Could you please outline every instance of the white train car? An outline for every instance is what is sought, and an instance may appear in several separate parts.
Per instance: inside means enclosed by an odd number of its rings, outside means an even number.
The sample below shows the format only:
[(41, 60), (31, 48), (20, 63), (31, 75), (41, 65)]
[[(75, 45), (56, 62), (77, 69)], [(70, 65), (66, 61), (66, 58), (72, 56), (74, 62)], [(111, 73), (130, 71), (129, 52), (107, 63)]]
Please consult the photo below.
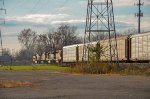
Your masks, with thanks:
[[(85, 61), (89, 60), (88, 59), (88, 48), (87, 48), (84, 50), (85, 52), (84, 51), (85, 55), (83, 60), (83, 51), (84, 46), (88, 47), (89, 43), (86, 44), (82, 44), (78, 45), (78, 48), (79, 52), (78, 50), (79, 56), (78, 54), (79, 58), (79, 62), (82, 62), (84, 60)], [(98, 42), (93, 42), (89, 45), (95, 46), (97, 43)]]
[(76, 62), (77, 61), (76, 57), (77, 59), (77, 54), (76, 53), (78, 44), (74, 44), (76, 45), (72, 45), (63, 47), (63, 61), (64, 63), (68, 63), (69, 61), (69, 63), (72, 62)]
[(129, 57), (129, 50), (130, 46), (128, 40), (129, 40), (128, 36), (123, 36), (125, 37), (121, 37), (117, 38), (117, 45), (118, 55), (119, 61), (128, 61), (129, 59), (128, 55)]
[(49, 53), (45, 53), (45, 51), (41, 56), (38, 54), (34, 55), (33, 58), (33, 63), (42, 63), (40, 64), (45, 63), (51, 63), (51, 60), (54, 60), (54, 55)]
[[(77, 53), (78, 51), (78, 58), (77, 58), (79, 62), (82, 62), (83, 60), (83, 50), (84, 44), (78, 44), (77, 49), (78, 49)], [(86, 58), (86, 60), (87, 60), (87, 59)]]
[[(63, 62), (65, 63), (82, 62), (83, 60), (83, 50), (84, 44), (74, 44), (76, 45), (72, 45), (63, 47)], [(128, 52), (127, 48), (128, 50), (128, 38), (126, 35), (125, 37), (121, 37), (117, 38), (117, 43), (118, 55), (119, 61), (127, 61)], [(107, 38), (106, 40), (102, 40), (98, 43), (100, 43), (100, 46), (102, 46), (102, 50), (103, 52), (100, 57), (100, 60), (103, 61), (109, 61), (110, 59), (110, 50), (109, 41)], [(88, 47), (86, 51), (86, 56), (84, 57), (84, 61), (87, 61), (88, 59)], [(93, 42), (92, 41), (91, 46), (94, 46), (95, 47), (97, 43), (98, 42)], [(115, 40), (111, 39), (112, 45), (115, 46)], [(115, 60), (114, 56), (112, 59), (113, 60)], [(113, 52), (114, 50), (112, 49), (112, 53), (115, 53)], [(86, 46), (88, 45), (87, 43)]]
[(130, 60), (135, 61), (146, 61), (144, 62), (149, 61), (150, 61), (150, 32), (146, 32), (148, 33), (144, 33), (133, 35), (130, 37), (131, 41), (131, 56)]
[(63, 49), (63, 53), (62, 57), (63, 55), (62, 59), (64, 63), (71, 63), (82, 62), (83, 58), (83, 50), (84, 44), (74, 44), (76, 45), (64, 46)]
[[(127, 61), (128, 59), (127, 60), (128, 49), (127, 51), (128, 47), (128, 41), (127, 43), (128, 37), (126, 36), (122, 37), (118, 37), (117, 39), (117, 43), (118, 56), (118, 60), (121, 61)], [(101, 40), (100, 43), (102, 47), (103, 54), (101, 56), (101, 60), (104, 61), (110, 61), (110, 49), (109, 40), (107, 39), (105, 40)], [(112, 61), (116, 60), (116, 57), (117, 53), (117, 52), (114, 52), (114, 49), (116, 45), (116, 43), (114, 39), (111, 39), (111, 43), (112, 49), (111, 48), (112, 54), (116, 54), (116, 55), (112, 56)]]

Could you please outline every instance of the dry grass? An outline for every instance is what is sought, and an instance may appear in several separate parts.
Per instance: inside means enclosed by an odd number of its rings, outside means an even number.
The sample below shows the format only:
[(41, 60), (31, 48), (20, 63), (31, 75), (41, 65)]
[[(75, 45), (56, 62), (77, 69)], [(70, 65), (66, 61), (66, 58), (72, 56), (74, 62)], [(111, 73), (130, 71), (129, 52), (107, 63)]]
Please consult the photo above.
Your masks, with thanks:
[(75, 66), (70, 68), (69, 71), (72, 73), (84, 73), (87, 74), (85, 73), (90, 74), (104, 74), (109, 73), (110, 70), (111, 72), (111, 67), (106, 63), (97, 63), (93, 64), (79, 64)]
[(22, 87), (32, 87), (34, 85), (31, 83), (26, 81), (24, 82), (20, 81), (8, 80), (0, 80), (0, 88), (9, 88)]
[(91, 64), (79, 64), (70, 68), (68, 71), (72, 73), (76, 73), (91, 74), (114, 74), (129, 75), (143, 75), (150, 76), (150, 67), (142, 68), (141, 68), (137, 66), (130, 66), (132, 65), (125, 67), (118, 67), (114, 64), (113, 66), (109, 66), (111, 65), (107, 63), (95, 63)]

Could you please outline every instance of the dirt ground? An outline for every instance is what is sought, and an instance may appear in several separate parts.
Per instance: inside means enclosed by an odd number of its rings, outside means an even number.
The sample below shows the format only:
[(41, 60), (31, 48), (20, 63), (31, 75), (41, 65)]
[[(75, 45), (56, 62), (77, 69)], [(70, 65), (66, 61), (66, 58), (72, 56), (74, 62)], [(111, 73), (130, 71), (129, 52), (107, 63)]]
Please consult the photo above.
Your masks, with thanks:
[(142, 76), (130, 76), (110, 75), (81, 75), (65, 74), (57, 73), (50, 71), (0, 71), (0, 80), (8, 80), (23, 81), (27, 81), (33, 83), (33, 87), (26, 87), (6, 88), (0, 88), (0, 99), (150, 99), (150, 77)]

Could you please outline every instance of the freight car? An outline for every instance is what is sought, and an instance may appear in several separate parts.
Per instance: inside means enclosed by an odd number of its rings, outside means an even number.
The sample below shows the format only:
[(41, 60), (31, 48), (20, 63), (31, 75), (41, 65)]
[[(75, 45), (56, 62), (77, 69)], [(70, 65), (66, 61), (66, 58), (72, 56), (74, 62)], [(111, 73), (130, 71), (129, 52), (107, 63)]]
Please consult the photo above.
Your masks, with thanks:
[[(119, 62), (150, 62), (150, 32), (144, 32), (146, 33), (131, 35), (122, 37), (118, 37), (117, 40), (117, 45)], [(82, 62), (83, 52), (83, 48), (84, 44), (74, 44), (76, 45), (64, 46), (63, 49), (63, 55), (62, 59), (64, 63)], [(109, 60), (107, 56), (106, 58), (106, 54), (109, 54), (109, 45), (108, 40), (102, 40), (101, 39), (100, 44), (102, 44), (105, 49), (103, 49), (104, 51), (104, 55), (101, 56), (101, 57), (103, 61), (107, 61)], [(97, 42), (92, 42), (93, 47), (96, 43)], [(112, 39), (112, 43), (114, 42)], [(87, 60), (86, 58), (85, 60)]]
[[(74, 44), (76, 45), (64, 46), (63, 49), (63, 58), (62, 58), (64, 63), (69, 63), (78, 62), (82, 62), (83, 52), (83, 50), (84, 44)], [(118, 51), (119, 61), (127, 61), (128, 59), (127, 54), (128, 54), (126, 50), (127, 48), (128, 50), (128, 41), (127, 43), (128, 39), (128, 36), (124, 36), (126, 37), (121, 37), (117, 38), (118, 44)], [(101, 56), (101, 60), (106, 61), (110, 60), (109, 59), (106, 55), (110, 54), (109, 53), (109, 44), (108, 42), (110, 41), (106, 40), (101, 40), (100, 43), (103, 47), (104, 54)], [(95, 46), (97, 43), (98, 42), (92, 42), (91, 45)], [(83, 60), (87, 61), (87, 57), (86, 55), (86, 59)], [(112, 43), (114, 42), (112, 39)], [(85, 54), (87, 55), (89, 54)]]
[(50, 62), (54, 59), (53, 54), (47, 53), (44, 52), (44, 53), (40, 55), (38, 54), (37, 54), (33, 56), (33, 62), (37, 64), (39, 64), (42, 63), (40, 64), (45, 63), (52, 63)]
[[(118, 54), (119, 62), (150, 62), (150, 32), (144, 32), (146, 33), (132, 35), (121, 37), (117, 37), (117, 44)], [(56, 51), (56, 53), (54, 54), (46, 54), (44, 53), (40, 58), (37, 54), (33, 59), (34, 63), (52, 63), (53, 59), (55, 62), (56, 63), (62, 63), (60, 62), (67, 63), (75, 63), (82, 62), (83, 54), (83, 50), (84, 44), (73, 44), (75, 45), (64, 46), (62, 50)], [(108, 61), (108, 57), (104, 56), (107, 54), (109, 54), (109, 46), (108, 39), (99, 41), (102, 45), (104, 49), (104, 55), (102, 55), (101, 58), (104, 61)], [(95, 46), (97, 42), (92, 42), (92, 45)], [(87, 61), (87, 57), (83, 60)], [(112, 39), (112, 43), (114, 42)], [(86, 54), (87, 56), (87, 53)]]
[(63, 52), (61, 50), (57, 50), (55, 53), (47, 52), (45, 54), (45, 52), (40, 55), (38, 54), (34, 55), (32, 59), (34, 59), (32, 61), (34, 62), (32, 63), (39, 64), (44, 64), (51, 63), (49, 64), (56, 63), (60, 63), (62, 59), (61, 55), (62, 57), (61, 53)]
[(150, 32), (145, 33), (139, 34), (138, 34), (130, 36), (130, 45), (131, 43), (130, 47), (131, 46), (129, 54), (130, 52), (131, 56), (130, 54), (130, 59), (131, 61), (140, 62), (150, 62)]

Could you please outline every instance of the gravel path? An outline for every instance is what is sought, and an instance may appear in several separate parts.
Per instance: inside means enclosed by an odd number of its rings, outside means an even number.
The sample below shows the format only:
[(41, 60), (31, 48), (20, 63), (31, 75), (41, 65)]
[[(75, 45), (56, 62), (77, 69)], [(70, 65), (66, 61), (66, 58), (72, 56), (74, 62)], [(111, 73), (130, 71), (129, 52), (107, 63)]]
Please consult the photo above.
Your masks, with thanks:
[(33, 87), (28, 87), (8, 88), (0, 88), (0, 99), (150, 99), (150, 77), (140, 76), (129, 76), (109, 75), (77, 75), (67, 74), (55, 73), (51, 71), (0, 71), (0, 80), (7, 80), (26, 81), (34, 83)]

